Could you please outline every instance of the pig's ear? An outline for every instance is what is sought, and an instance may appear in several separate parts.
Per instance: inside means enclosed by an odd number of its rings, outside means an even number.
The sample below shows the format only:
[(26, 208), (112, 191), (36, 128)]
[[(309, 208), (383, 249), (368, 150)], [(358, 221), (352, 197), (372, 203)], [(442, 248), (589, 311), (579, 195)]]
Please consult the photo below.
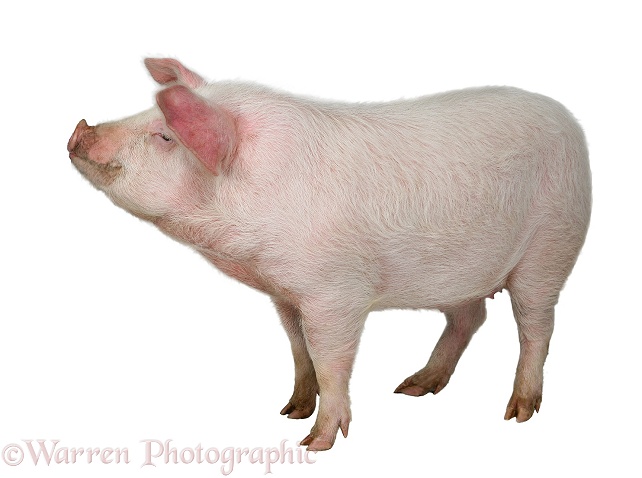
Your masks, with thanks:
[(162, 85), (170, 83), (176, 83), (185, 85), (191, 88), (196, 88), (205, 84), (205, 80), (198, 74), (188, 69), (177, 60), (169, 58), (147, 58), (143, 61), (149, 72), (155, 81)]
[(227, 112), (221, 108), (208, 102), (183, 85), (176, 85), (160, 91), (157, 95), (157, 102), (165, 117), (168, 127), (177, 135), (179, 140), (215, 175), (227, 170), (233, 158), (236, 144), (236, 129), (234, 118)]

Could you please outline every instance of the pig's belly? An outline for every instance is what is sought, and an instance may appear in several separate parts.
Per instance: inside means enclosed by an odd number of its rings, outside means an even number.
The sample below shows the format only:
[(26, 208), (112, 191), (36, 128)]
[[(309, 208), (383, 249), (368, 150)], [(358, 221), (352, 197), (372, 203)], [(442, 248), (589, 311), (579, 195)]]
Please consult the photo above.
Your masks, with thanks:
[(508, 275), (515, 266), (525, 251), (528, 240), (528, 234), (517, 231), (500, 230), (484, 234), (475, 234), (465, 237), (417, 240), (412, 244), (397, 244), (392, 247), (382, 251), (379, 262), (381, 282), (377, 288), (376, 308), (442, 308), (489, 296), (503, 288)]

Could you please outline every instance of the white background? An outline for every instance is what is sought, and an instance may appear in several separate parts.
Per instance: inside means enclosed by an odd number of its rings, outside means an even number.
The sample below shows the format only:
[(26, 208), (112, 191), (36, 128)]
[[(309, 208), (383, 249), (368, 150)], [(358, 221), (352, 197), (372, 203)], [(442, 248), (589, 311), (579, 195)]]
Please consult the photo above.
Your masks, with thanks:
[[(174, 56), (210, 80), (243, 78), (303, 94), (349, 101), (387, 100), (476, 85), (507, 84), (546, 94), (564, 103), (583, 124), (589, 143), (594, 184), (594, 209), (588, 240), (557, 307), (557, 322), (545, 371), (544, 399), (540, 413), (522, 425), (502, 420), (511, 389), (519, 347), (507, 293), (488, 303), (489, 318), (464, 355), (448, 387), (438, 395), (414, 398), (391, 393), (402, 380), (424, 365), (445, 322), (436, 311), (389, 311), (372, 314), (364, 333), (351, 384), (353, 418), (348, 439), (339, 436), (333, 450), (316, 455), (314, 465), (283, 465), (273, 468), (275, 476), (391, 476), (414, 473), (427, 476), (640, 476), (640, 275), (639, 231), (640, 211), (640, 22), (631, 2), (476, 2), (275, 2), (110, 2), (14, 2), (3, 7), (0, 31), (1, 216), (0, 281), (0, 448), (27, 439), (61, 439), (59, 447), (128, 447), (130, 465), (78, 464), (34, 467), (29, 457), (13, 468), (0, 461), (1, 476), (219, 476), (221, 464), (142, 466), (144, 439), (173, 440), (176, 447), (276, 447), (286, 438), (290, 447), (307, 434), (314, 420), (291, 421), (278, 414), (291, 395), (293, 371), (288, 341), (268, 298), (222, 275), (194, 253), (117, 208), (76, 173), (64, 146), (81, 117), (91, 124), (132, 114), (152, 105), (156, 87), (141, 64), (145, 56)], [(263, 476), (264, 468), (246, 463), (236, 465), (232, 476)]]

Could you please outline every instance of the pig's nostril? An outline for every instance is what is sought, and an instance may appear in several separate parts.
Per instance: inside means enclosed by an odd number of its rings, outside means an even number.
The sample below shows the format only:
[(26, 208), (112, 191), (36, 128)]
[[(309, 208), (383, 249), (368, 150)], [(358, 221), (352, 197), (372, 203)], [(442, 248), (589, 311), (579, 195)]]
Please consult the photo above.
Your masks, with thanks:
[(68, 142), (67, 147), (68, 152), (72, 152), (75, 149), (79, 142), (80, 138), (85, 131), (90, 128), (87, 123), (83, 118), (77, 125), (71, 137)]

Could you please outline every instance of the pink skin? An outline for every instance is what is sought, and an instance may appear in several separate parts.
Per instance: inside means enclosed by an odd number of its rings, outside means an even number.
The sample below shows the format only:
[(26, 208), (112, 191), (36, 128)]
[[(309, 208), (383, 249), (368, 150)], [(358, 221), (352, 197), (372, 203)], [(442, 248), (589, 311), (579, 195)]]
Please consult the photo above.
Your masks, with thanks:
[(163, 90), (157, 94), (157, 102), (165, 117), (168, 127), (177, 135), (180, 140), (210, 171), (216, 175), (227, 165), (227, 160), (231, 161), (233, 146), (236, 141), (236, 129), (233, 118), (222, 109), (209, 104), (204, 100), (193, 93), (186, 87), (182, 85), (176, 85)]
[(156, 58), (147, 58), (144, 62), (148, 70), (155, 81), (162, 85), (166, 85), (172, 83), (178, 83), (183, 84), (191, 88), (196, 88), (205, 84), (205, 82), (201, 76), (186, 68), (179, 62), (175, 59), (165, 58), (160, 59)]
[(88, 125), (85, 119), (80, 120), (68, 142), (67, 146), (67, 150), (71, 153), (77, 148), (81, 141), (81, 137), (84, 136), (87, 131), (91, 129)]
[[(159, 110), (148, 112), (132, 128), (117, 122), (90, 127), (84, 119), (79, 122), (67, 145), (71, 161), (94, 185), (105, 190), (127, 170), (135, 172), (118, 185), (125, 209), (153, 222), (166, 233), (193, 246), (223, 272), (271, 296), (291, 344), (295, 370), (294, 391), (280, 413), (296, 420), (313, 415), (319, 394), (318, 414), (310, 434), (300, 442), (311, 450), (326, 450), (332, 447), (339, 429), (346, 437), (351, 418), (348, 385), (363, 325), (378, 287), (386, 283), (379, 276), (342, 279), (343, 257), (335, 256), (326, 244), (337, 238), (325, 236), (323, 227), (309, 239), (315, 254), (324, 260), (310, 262), (322, 272), (305, 269), (317, 282), (322, 293), (315, 295), (317, 283), (305, 290), (282, 286), (277, 277), (284, 272), (293, 273), (296, 266), (278, 268), (276, 274), (260, 260), (260, 254), (239, 257), (220, 249), (229, 244), (242, 248), (256, 239), (252, 234), (242, 230), (245, 205), (238, 207), (234, 193), (249, 197), (256, 192), (250, 183), (239, 184), (229, 180), (242, 146), (252, 141), (238, 126), (247, 120), (229, 104), (222, 106), (200, 95), (208, 91), (203, 78), (173, 59), (146, 59), (145, 64), (153, 78), (164, 87), (156, 96)], [(457, 301), (438, 303), (446, 316), (447, 324), (426, 365), (399, 385), (394, 392), (414, 396), (439, 392), (447, 385), (464, 350), (486, 317), (485, 300), (505, 288), (509, 291), (518, 328), (520, 352), (513, 392), (504, 419), (528, 420), (540, 407), (542, 390), (542, 371), (553, 327), (553, 309), (565, 279), (569, 275), (585, 233), (582, 227), (573, 230), (573, 221), (562, 218), (540, 226), (535, 237), (515, 267), (496, 281)], [(282, 155), (289, 160), (288, 151), (275, 138), (266, 151), (253, 144), (248, 149), (256, 152), (256, 166)], [(160, 202), (162, 212), (147, 218), (131, 210), (131, 205), (147, 198)], [(125, 162), (135, 146), (139, 155), (148, 161), (143, 168)], [(258, 138), (266, 142), (274, 132), (257, 126)], [(202, 223), (180, 222), (195, 209)], [(275, 181), (298, 181), (294, 172), (288, 177), (275, 176)], [(227, 203), (228, 210), (211, 202), (212, 195)], [(168, 206), (159, 199), (166, 191), (173, 202)], [(212, 185), (230, 185), (223, 195)], [(284, 235), (270, 243), (274, 249), (283, 242)], [(155, 161), (162, 161), (161, 174), (154, 169)], [(308, 200), (305, 187), (297, 199)], [(342, 290), (322, 286), (337, 282)], [(303, 226), (327, 225), (321, 220)], [(384, 276), (390, 272), (382, 268), (376, 272)], [(265, 206), (271, 207), (270, 198), (265, 196)], [(553, 201), (553, 211), (557, 211), (559, 201)], [(261, 171), (269, 177), (271, 171), (267, 168)], [(296, 227), (298, 217), (289, 217)]]

